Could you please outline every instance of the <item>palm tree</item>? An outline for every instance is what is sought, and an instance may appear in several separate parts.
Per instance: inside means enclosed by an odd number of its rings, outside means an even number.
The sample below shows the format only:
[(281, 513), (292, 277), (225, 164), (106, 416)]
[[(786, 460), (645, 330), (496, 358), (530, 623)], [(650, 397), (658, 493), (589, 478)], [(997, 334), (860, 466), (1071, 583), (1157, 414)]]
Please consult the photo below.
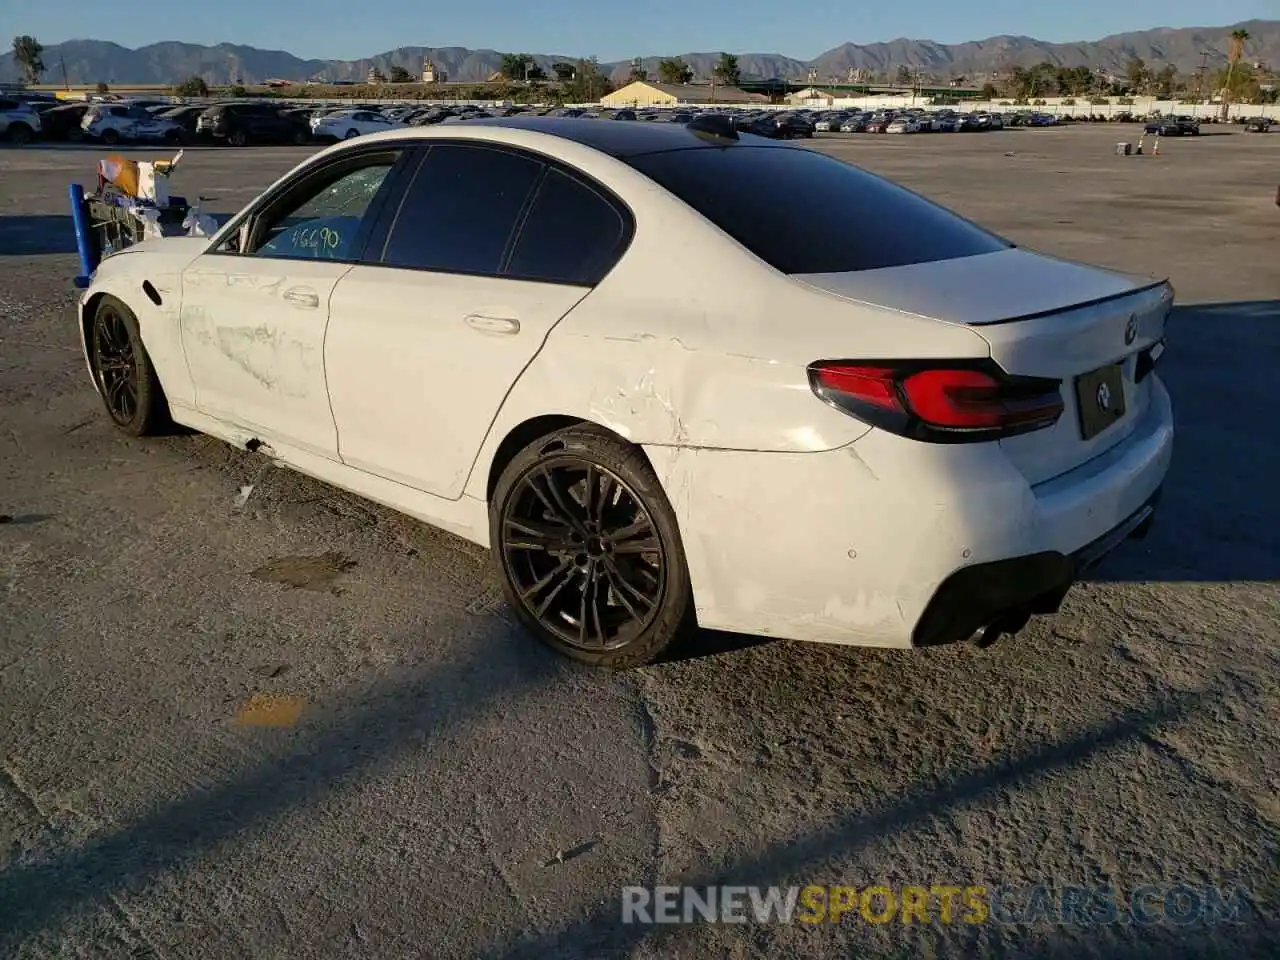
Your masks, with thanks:
[(1228, 52), (1228, 67), (1225, 88), (1223, 94), (1222, 120), (1226, 121), (1229, 117), (1233, 76), (1236, 66), (1243, 57), (1245, 46), (1251, 35), (1246, 29), (1238, 28), (1230, 33)]

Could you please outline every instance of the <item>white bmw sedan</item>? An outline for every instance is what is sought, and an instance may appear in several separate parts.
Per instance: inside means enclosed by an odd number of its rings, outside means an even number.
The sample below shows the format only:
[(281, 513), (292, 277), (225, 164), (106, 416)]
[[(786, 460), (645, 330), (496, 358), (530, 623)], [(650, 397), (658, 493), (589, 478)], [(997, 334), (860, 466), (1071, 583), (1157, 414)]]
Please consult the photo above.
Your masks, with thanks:
[(1032, 615), (1053, 613), (1080, 573), (1127, 537), (1146, 533), (1171, 456), (1171, 401), (1155, 372), (1173, 296), (1170, 285), (1031, 253), (890, 182), (814, 151), (738, 133), (715, 116), (686, 125), (615, 123), (559, 118), (507, 118), (395, 131), (332, 146), (299, 164), (212, 237), (147, 240), (103, 260), (79, 304), (87, 367), (113, 421), (135, 436), (179, 422), (492, 548), (512, 608), (535, 636), (576, 660), (619, 668), (652, 660), (694, 625), (779, 638), (909, 648), (1017, 632)]

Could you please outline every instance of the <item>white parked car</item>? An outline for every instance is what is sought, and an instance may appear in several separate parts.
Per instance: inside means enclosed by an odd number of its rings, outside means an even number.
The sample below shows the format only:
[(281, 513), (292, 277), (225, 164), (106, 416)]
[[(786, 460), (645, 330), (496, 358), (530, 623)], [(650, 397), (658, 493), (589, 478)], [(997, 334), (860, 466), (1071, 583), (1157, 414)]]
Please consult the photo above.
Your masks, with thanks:
[[(912, 648), (1018, 630), (1034, 614), (1053, 612), (1082, 571), (1128, 536), (1145, 534), (1171, 457), (1171, 400), (1153, 369), (1163, 349), (1171, 286), (1024, 251), (904, 188), (817, 152), (736, 132), (719, 117), (678, 126), (521, 117), (404, 129), (327, 147), (283, 176), (213, 237), (147, 240), (103, 260), (78, 306), (86, 365), (114, 423), (137, 436), (173, 420), (491, 547), (512, 608), (533, 633), (559, 651), (586, 662), (620, 667), (651, 660), (693, 625), (790, 639)], [(672, 237), (678, 237), (681, 269), (670, 270)]]
[(15, 144), (26, 144), (41, 133), (42, 126), (39, 114), (29, 102), (0, 96), (0, 138)]
[(919, 133), (921, 129), (919, 121), (913, 117), (905, 116), (894, 119), (888, 126), (885, 132), (891, 134)]
[(409, 125), (388, 118), (382, 114), (367, 110), (357, 110), (329, 114), (311, 119), (311, 133), (315, 138), (345, 140), (369, 134), (404, 128)]
[(80, 124), (85, 138), (99, 140), (109, 145), (124, 141), (138, 141), (180, 143), (186, 139), (186, 132), (182, 125), (172, 120), (154, 115), (144, 107), (121, 104), (102, 103), (94, 105), (87, 110)]

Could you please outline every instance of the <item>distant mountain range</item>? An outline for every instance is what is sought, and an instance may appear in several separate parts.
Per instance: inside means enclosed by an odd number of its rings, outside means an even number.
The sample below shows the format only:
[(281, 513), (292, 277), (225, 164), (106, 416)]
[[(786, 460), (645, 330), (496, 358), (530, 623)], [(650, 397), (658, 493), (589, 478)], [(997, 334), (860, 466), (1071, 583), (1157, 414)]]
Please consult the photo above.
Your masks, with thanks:
[[(895, 71), (902, 65), (944, 79), (961, 75), (979, 83), (984, 74), (1047, 61), (1057, 66), (1085, 66), (1122, 73), (1131, 57), (1140, 57), (1150, 66), (1174, 65), (1182, 73), (1197, 71), (1206, 52), (1210, 70), (1225, 64), (1230, 33), (1242, 27), (1250, 33), (1247, 58), (1280, 66), (1280, 20), (1255, 20), (1223, 27), (1162, 28), (1119, 34), (1088, 42), (1050, 43), (1023, 36), (1001, 36), (958, 44), (903, 39), (864, 45), (845, 43), (807, 61), (768, 53), (738, 53), (738, 63), (744, 79), (805, 79), (815, 69), (821, 83), (846, 77), (851, 69), (874, 74)], [(297, 80), (319, 77), (330, 80), (363, 80), (372, 67), (388, 74), (393, 66), (405, 67), (416, 79), (426, 58), (447, 72), (450, 80), (482, 81), (500, 68), (502, 54), (495, 50), (409, 46), (354, 61), (300, 59), (291, 53), (230, 44), (207, 46), (172, 41), (131, 49), (107, 41), (75, 40), (45, 47), (46, 82), (62, 82), (64, 76), (69, 83), (175, 83), (196, 74), (212, 84), (255, 83), (274, 78)], [(697, 77), (708, 77), (719, 52), (681, 53)], [(0, 57), (0, 80), (17, 80), (21, 74), (11, 51)], [(632, 65), (629, 61), (601, 64), (614, 82), (625, 82)], [(576, 60), (576, 56), (533, 55), (549, 74), (552, 62)], [(656, 79), (660, 57), (644, 57), (642, 66)]]

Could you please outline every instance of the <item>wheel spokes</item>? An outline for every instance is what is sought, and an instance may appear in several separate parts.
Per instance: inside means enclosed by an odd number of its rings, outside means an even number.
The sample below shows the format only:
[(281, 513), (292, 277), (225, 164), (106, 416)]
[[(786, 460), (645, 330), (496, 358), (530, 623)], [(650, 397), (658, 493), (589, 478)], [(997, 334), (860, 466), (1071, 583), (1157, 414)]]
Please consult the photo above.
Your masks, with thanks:
[(546, 594), (536, 608), (538, 616), (544, 616), (551, 605), (564, 588), (571, 580), (576, 569), (573, 564), (571, 558), (565, 558), (555, 567), (522, 592), (522, 599), (530, 601), (549, 586), (551, 590)]
[(600, 651), (623, 645), (646, 627), (658, 611), (665, 584), (665, 545), (640, 497), (608, 469), (590, 461), (554, 454), (527, 472), (508, 496), (500, 523), (500, 544), (505, 568), (520, 604), (548, 631), (573, 647)]
[[(619, 600), (637, 619), (641, 619), (653, 609), (656, 601), (650, 597), (638, 587), (631, 583), (621, 567), (611, 558), (605, 558), (605, 568), (610, 584)], [(632, 601), (639, 601), (645, 609), (643, 613), (636, 611)]]
[(528, 484), (553, 520), (580, 533), (584, 532), (579, 513), (574, 511), (568, 502), (573, 499), (560, 490), (552, 469), (544, 468), (534, 476), (528, 478)]
[(554, 553), (571, 549), (570, 529), (565, 526), (530, 520), (507, 518), (505, 522), (507, 528), (517, 534), (505, 541), (506, 549), (542, 551)]
[(599, 642), (591, 645), (605, 646), (607, 640), (600, 607), (602, 599), (600, 561), (591, 560), (586, 568), (579, 609), (578, 625), (580, 645), (585, 646), (592, 640), (591, 626), (594, 622), (594, 636)]
[(132, 341), (123, 317), (111, 310), (105, 310), (97, 316), (94, 324), (97, 373), (108, 408), (116, 419), (123, 422), (132, 420), (137, 410), (137, 369)]

